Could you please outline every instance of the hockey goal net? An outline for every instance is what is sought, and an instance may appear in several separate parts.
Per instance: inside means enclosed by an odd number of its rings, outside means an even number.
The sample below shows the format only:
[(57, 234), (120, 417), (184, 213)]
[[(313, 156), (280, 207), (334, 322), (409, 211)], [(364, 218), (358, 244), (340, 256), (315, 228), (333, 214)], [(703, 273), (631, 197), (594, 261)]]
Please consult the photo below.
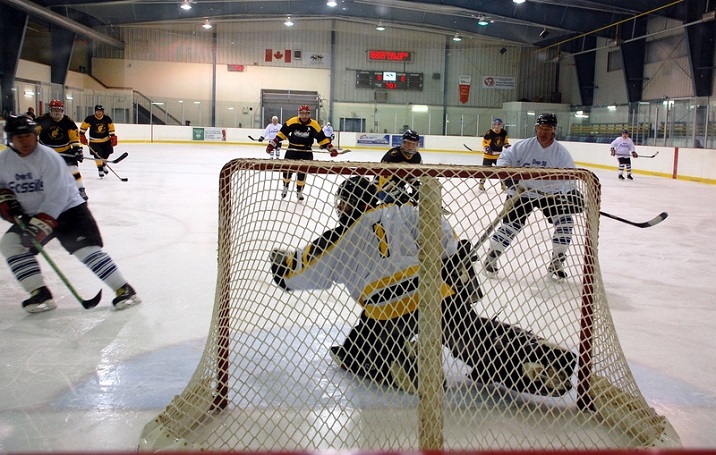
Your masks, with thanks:
[[(188, 386), (143, 430), (139, 447), (144, 450), (198, 449), (270, 451), (323, 450), (431, 450), (540, 449), (678, 446), (680, 441), (668, 421), (647, 405), (627, 365), (609, 311), (597, 256), (600, 195), (599, 182), (590, 171), (436, 165), (407, 166), (398, 164), (233, 160), (221, 170), (219, 192), (218, 278), (211, 327), (202, 358)], [(341, 284), (324, 289), (286, 292), (274, 283), (271, 265), (272, 249), (299, 251), (337, 223), (335, 196), (341, 182), (354, 175), (415, 177), (421, 184), (418, 206), (420, 235), (419, 324), (414, 343), (418, 343), (418, 393), (411, 393), (344, 370), (330, 355), (332, 346), (340, 345), (357, 322), (362, 308)], [(477, 258), (471, 265), (485, 295), (470, 305), (481, 317), (515, 326), (575, 355), (567, 387), (554, 394), (534, 393), (476, 377), (472, 368), (441, 345), (440, 311), (441, 271), (439, 230), (443, 220), (451, 224), (456, 238), (470, 240)], [(573, 233), (563, 266), (567, 277), (556, 283), (549, 275), (554, 227), (540, 210), (533, 211), (521, 231), (499, 259), (500, 269), (496, 277), (485, 277), (483, 264), (492, 233), (513, 201), (501, 190), (500, 180), (523, 181), (534, 179), (571, 182), (584, 197), (584, 209), (572, 215)], [(293, 185), (285, 198), (281, 196), (282, 172), (306, 173), (305, 200), (299, 201)], [(478, 362), (485, 369), (498, 357), (493, 350)], [(486, 191), (479, 190), (480, 179), (486, 179)]]

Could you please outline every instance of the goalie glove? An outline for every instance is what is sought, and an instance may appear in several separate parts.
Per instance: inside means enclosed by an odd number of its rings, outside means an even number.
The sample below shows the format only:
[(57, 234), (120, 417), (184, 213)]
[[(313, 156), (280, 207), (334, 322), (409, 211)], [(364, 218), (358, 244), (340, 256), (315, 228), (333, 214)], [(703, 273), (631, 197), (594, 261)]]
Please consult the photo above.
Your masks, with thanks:
[(110, 142), (113, 147), (116, 147), (118, 142), (117, 136), (115, 135), (111, 135), (110, 138)]
[(295, 258), (294, 254), (288, 251), (279, 249), (273, 249), (270, 254), (271, 269), (274, 281), (281, 289), (288, 290), (284, 280), (288, 274), (292, 271), (295, 265)]
[(21, 234), (21, 241), (23, 246), (30, 248), (34, 246), (35, 242), (42, 244), (48, 240), (54, 229), (58, 226), (58, 222), (52, 217), (44, 213), (40, 213), (29, 219), (29, 220), (25, 225)]
[(276, 139), (272, 139), (267, 145), (266, 148), (266, 153), (268, 154), (272, 154), (277, 147), (278, 147), (279, 143)]
[(73, 147), (72, 150), (74, 157), (78, 163), (82, 162), (84, 158), (83, 153), (83, 149), (80, 147)]
[(15, 222), (15, 218), (23, 215), (22, 208), (14, 192), (8, 189), (0, 189), (0, 216), (7, 221), (13, 223)]
[(88, 145), (88, 141), (86, 136), (84, 135), (86, 134), (80, 134), (80, 136), (79, 136), (81, 144), (86, 145)]

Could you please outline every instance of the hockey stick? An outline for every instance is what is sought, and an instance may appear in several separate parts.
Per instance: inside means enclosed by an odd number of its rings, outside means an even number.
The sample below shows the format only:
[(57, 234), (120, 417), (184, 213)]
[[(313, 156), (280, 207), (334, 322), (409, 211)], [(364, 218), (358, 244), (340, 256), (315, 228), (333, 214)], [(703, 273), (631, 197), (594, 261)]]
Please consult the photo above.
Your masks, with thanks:
[[(125, 152), (117, 158), (113, 160), (98, 159), (100, 160), (104, 163), (109, 163), (116, 164), (128, 157), (128, 154), (129, 153)], [(61, 156), (66, 157), (73, 158), (76, 156), (75, 155), (64, 153), (60, 153)], [(93, 160), (97, 160), (98, 158), (87, 156), (83, 156), (83, 159)]]
[[(305, 150), (289, 149), (286, 151), (303, 152), (312, 152), (328, 154), (330, 153), (327, 149), (309, 150)], [(338, 155), (342, 155), (351, 152), (351, 149), (342, 149), (338, 150)]]
[(472, 151), (474, 150), (465, 144), (462, 145), (468, 150), (471, 151)]
[(258, 140), (259, 139), (256, 139), (249, 135), (248, 138), (253, 141), (259, 142), (263, 142)]
[(659, 151), (657, 151), (652, 155), (638, 155), (638, 158), (652, 158), (656, 157), (659, 153)]
[[(96, 296), (91, 299), (87, 300), (82, 299), (82, 298), (69, 281), (61, 271), (42, 246), (42, 245), (33, 238), (32, 240), (33, 246), (46, 260), (73, 295), (81, 304), (86, 309), (94, 308), (101, 301), (102, 291), (101, 289)], [(26, 228), (25, 224), (20, 217), (16, 216), (14, 218), (17, 225), (23, 230)]]
[[(119, 176), (107, 163), (107, 161), (104, 161), (104, 166), (105, 166), (119, 179), (124, 182), (128, 182), (128, 178), (124, 178)], [(100, 160), (104, 160), (100, 157), (90, 148), (90, 152), (95, 156), (95, 159)]]
[(640, 228), (646, 228), (654, 226), (660, 223), (668, 217), (668, 212), (663, 212), (658, 215), (652, 219), (648, 221), (639, 223), (640, 222), (635, 222), (607, 213), (600, 211), (600, 215)]
[(515, 188), (517, 192), (506, 201), (498, 215), (491, 223), (475, 244), (474, 248), (477, 248), (490, 238), (497, 226), (506, 215), (513, 210), (516, 203), (520, 198), (526, 187), (519, 185)]

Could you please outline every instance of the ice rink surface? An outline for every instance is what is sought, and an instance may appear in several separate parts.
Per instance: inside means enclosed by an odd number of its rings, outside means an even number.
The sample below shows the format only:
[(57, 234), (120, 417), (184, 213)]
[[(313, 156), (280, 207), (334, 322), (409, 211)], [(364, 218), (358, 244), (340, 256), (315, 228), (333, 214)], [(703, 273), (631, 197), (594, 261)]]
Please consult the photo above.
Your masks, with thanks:
[[(218, 174), (223, 164), (234, 158), (265, 158), (264, 147), (217, 144), (119, 144), (116, 155), (127, 150), (130, 157), (112, 167), (127, 183), (111, 174), (100, 180), (91, 161), (80, 164), (92, 211), (101, 227), (106, 249), (142, 298), (143, 304), (119, 313), (111, 309), (112, 292), (53, 240), (46, 249), (85, 299), (103, 289), (104, 298), (98, 307), (85, 311), (41, 258), (45, 278), (59, 306), (55, 311), (33, 315), (25, 313), (20, 304), (27, 297), (4, 263), (0, 268), (0, 385), (0, 452), (45, 451), (123, 451), (136, 449), (142, 428), (184, 388), (199, 362), (209, 326), (215, 291), (218, 190)], [(716, 186), (639, 175), (640, 159), (635, 159), (635, 181), (618, 181), (616, 170), (594, 170), (602, 184), (602, 211), (636, 221), (645, 221), (666, 210), (670, 217), (655, 228), (640, 229), (602, 217), (600, 225), (599, 258), (610, 307), (623, 349), (639, 385), (649, 404), (669, 419), (687, 448), (716, 448), (716, 296)], [(475, 153), (423, 153), (425, 163), (480, 164), (482, 158)], [(347, 161), (379, 161), (382, 151), (355, 151), (338, 158)], [(487, 189), (500, 199), (499, 184)]]

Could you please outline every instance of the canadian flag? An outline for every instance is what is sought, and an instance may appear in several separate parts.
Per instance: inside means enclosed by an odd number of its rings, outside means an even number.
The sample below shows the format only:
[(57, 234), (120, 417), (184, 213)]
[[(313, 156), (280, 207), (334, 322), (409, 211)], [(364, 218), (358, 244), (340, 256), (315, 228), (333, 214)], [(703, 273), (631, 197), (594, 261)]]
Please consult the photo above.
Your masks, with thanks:
[(283, 50), (265, 49), (265, 62), (279, 61), (283, 61), (286, 63), (291, 63), (292, 50)]

